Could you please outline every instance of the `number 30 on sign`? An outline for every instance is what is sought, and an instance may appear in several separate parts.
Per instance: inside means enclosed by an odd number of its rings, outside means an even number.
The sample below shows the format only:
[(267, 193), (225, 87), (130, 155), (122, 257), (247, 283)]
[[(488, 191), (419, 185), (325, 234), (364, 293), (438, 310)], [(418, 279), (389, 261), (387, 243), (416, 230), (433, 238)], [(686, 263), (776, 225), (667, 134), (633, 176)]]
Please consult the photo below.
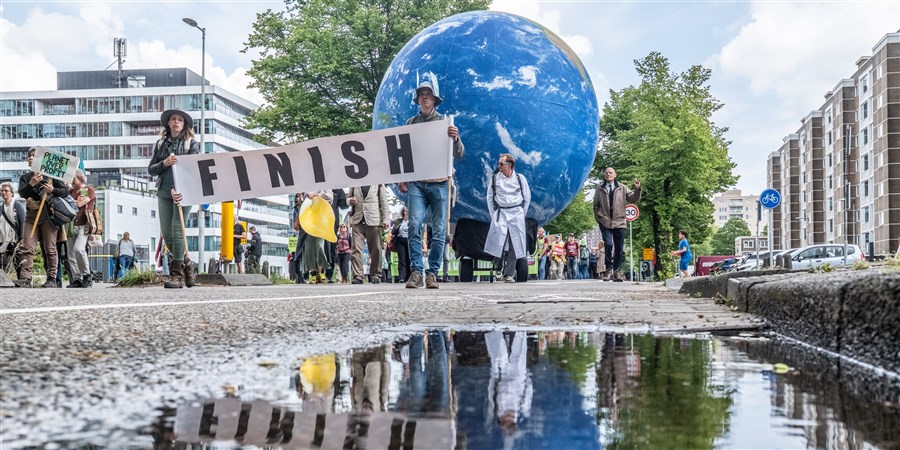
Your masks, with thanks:
[(639, 210), (637, 206), (633, 204), (627, 204), (625, 207), (625, 219), (630, 222), (636, 220), (639, 216)]

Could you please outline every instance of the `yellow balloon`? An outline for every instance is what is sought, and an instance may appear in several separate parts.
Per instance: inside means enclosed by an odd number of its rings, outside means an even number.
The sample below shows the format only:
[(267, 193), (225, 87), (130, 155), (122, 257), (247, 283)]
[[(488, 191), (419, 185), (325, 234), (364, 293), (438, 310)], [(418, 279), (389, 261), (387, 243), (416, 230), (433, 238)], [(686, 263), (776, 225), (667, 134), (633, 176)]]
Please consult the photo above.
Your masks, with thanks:
[(332, 353), (327, 355), (319, 355), (308, 358), (303, 362), (299, 370), (301, 377), (301, 383), (306, 391), (310, 393), (323, 393), (332, 388), (336, 374), (335, 356)]
[(335, 234), (334, 227), (335, 218), (331, 205), (320, 197), (315, 197), (309, 206), (301, 209), (299, 221), (304, 231), (310, 235), (322, 238), (330, 242), (336, 242), (337, 239)]

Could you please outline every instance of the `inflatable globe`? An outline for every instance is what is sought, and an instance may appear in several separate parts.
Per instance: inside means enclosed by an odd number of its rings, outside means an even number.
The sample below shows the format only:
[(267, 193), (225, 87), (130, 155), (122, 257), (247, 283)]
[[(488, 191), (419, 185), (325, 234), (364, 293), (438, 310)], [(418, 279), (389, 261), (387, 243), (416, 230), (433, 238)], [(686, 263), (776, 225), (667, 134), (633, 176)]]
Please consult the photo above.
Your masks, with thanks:
[(451, 212), (451, 223), (466, 219), (490, 222), (485, 199), (487, 185), (501, 153), (512, 153), (517, 158), (516, 170), (528, 179), (532, 194), (532, 202), (526, 217), (544, 225), (561, 212), (580, 190), (590, 171), (598, 144), (599, 111), (591, 80), (576, 54), (555, 34), (533, 21), (507, 13), (480, 11), (454, 15), (431, 25), (410, 40), (393, 60), (379, 88), (373, 115), (373, 129), (401, 126), (419, 110), (412, 100), (418, 73), (432, 72), (437, 75), (442, 102), (437, 109), (441, 114), (454, 116), (466, 149), (464, 158), (455, 161), (455, 177), (459, 192), (458, 200)]

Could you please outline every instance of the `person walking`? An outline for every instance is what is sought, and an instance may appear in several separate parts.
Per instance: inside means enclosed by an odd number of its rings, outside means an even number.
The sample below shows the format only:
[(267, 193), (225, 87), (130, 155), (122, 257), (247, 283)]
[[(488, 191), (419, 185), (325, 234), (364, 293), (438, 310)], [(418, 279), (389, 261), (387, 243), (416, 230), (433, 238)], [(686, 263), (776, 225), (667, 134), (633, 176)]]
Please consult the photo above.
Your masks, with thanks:
[(346, 201), (351, 207), (350, 223), (353, 240), (353, 250), (351, 260), (353, 279), (352, 284), (362, 284), (364, 279), (363, 258), (364, 246), (368, 246), (370, 262), (369, 269), (369, 283), (376, 284), (380, 283), (382, 271), (382, 254), (383, 250), (382, 231), (387, 228), (390, 218), (385, 189), (383, 185), (352, 187)]
[(25, 232), (25, 207), (23, 202), (16, 201), (13, 186), (10, 182), (3, 182), (0, 186), (0, 216), (0, 264), (0, 270), (6, 270), (14, 266), (17, 278), (13, 283), (18, 287), (30, 287), (31, 282), (30, 278), (26, 280), (21, 277), (21, 249), (19, 244), (23, 239)]
[[(61, 288), (61, 284), (57, 280), (57, 271), (59, 267), (57, 244), (59, 230), (49, 219), (49, 204), (50, 196), (65, 197), (69, 195), (68, 188), (63, 181), (51, 178), (29, 170), (20, 177), (18, 195), (26, 200), (25, 231), (21, 253), (22, 263), (21, 278), (31, 280), (32, 275), (34, 252), (39, 239), (42, 250), (45, 255), (44, 265), (48, 280), (40, 287), (45, 288)], [(31, 167), (37, 150), (44, 147), (35, 146), (30, 148), (27, 153), (27, 167)], [(44, 207), (40, 209), (41, 200), (45, 195)], [(36, 229), (33, 235), (31, 229)]]
[(606, 248), (604, 241), (601, 240), (596, 247), (597, 253), (596, 277), (602, 281), (607, 280), (606, 273), (606, 260), (605, 256)]
[[(408, 192), (408, 203), (410, 219), (409, 244), (410, 268), (411, 272), (405, 288), (420, 288), (424, 284), (427, 289), (438, 289), (437, 274), (443, 259), (449, 198), (449, 178), (440, 178), (398, 184), (400, 192)], [(414, 91), (413, 100), (419, 107), (419, 113), (406, 121), (407, 125), (444, 119), (442, 115), (437, 112), (436, 108), (442, 101), (436, 76), (432, 72), (427, 72), (423, 81), (419, 82)], [(428, 254), (428, 267), (423, 267), (422, 236), (422, 228), (425, 223), (426, 213), (430, 211), (431, 243)], [(453, 140), (453, 157), (460, 160), (464, 154), (464, 146), (456, 126), (449, 125), (447, 135)], [(444, 145), (442, 142), (434, 145)]]
[(238, 274), (243, 274), (243, 267), (245, 249), (241, 243), (245, 240), (249, 238), (243, 224), (240, 222), (235, 222), (233, 229), (233, 259)]
[(624, 259), (624, 242), (626, 225), (625, 214), (625, 204), (639, 202), (641, 195), (640, 180), (634, 178), (632, 190), (616, 180), (617, 175), (615, 170), (611, 167), (607, 167), (604, 171), (604, 181), (596, 186), (593, 201), (595, 219), (598, 223), (605, 246), (606, 279), (623, 282), (625, 278), (621, 270)]
[(399, 218), (395, 220), (391, 230), (392, 240), (394, 244), (394, 250), (397, 254), (398, 258), (398, 274), (400, 283), (404, 283), (407, 281), (410, 271), (409, 246), (408, 242), (409, 234), (409, 210), (404, 206), (401, 211)]
[(674, 257), (680, 257), (679, 262), (679, 268), (684, 278), (689, 278), (688, 269), (692, 259), (692, 255), (688, 241), (688, 232), (684, 230), (680, 230), (678, 233), (680, 241), (679, 244), (678, 249), (670, 252), (670, 255)]
[(590, 250), (587, 245), (585, 240), (583, 238), (579, 244), (578, 279), (588, 279), (588, 268), (590, 256)]
[[(163, 127), (148, 168), (149, 174), (157, 177), (156, 185), (157, 189), (158, 210), (161, 230), (165, 241), (172, 251), (173, 258), (170, 264), (170, 279), (164, 284), (165, 288), (193, 287), (194, 283), (193, 268), (187, 254), (181, 218), (189, 215), (190, 207), (181, 206), (182, 194), (175, 190), (173, 168), (178, 160), (178, 156), (201, 153), (199, 144), (195, 139), (191, 115), (177, 109), (165, 110), (161, 115), (160, 122)], [(180, 214), (175, 208), (181, 208)]]
[(566, 261), (566, 252), (565, 243), (562, 239), (561, 235), (557, 234), (554, 238), (554, 241), (551, 247), (551, 266), (550, 279), (557, 280), (564, 280), (564, 272)]
[(538, 264), (538, 280), (546, 280), (548, 258), (550, 250), (550, 244), (543, 227), (539, 227), (537, 232), (536, 249), (536, 253)]
[(261, 237), (255, 226), (252, 225), (249, 227), (250, 237), (247, 254), (247, 274), (256, 274), (260, 273), (260, 265), (262, 254), (262, 249), (263, 245)]
[(92, 186), (87, 185), (87, 180), (82, 170), (78, 169), (75, 173), (70, 194), (75, 200), (78, 211), (72, 222), (72, 229), (67, 238), (67, 251), (71, 282), (69, 288), (88, 288), (92, 286), (92, 280), (87, 252), (87, 243), (89, 235), (87, 214), (91, 214), (96, 206), (96, 199), (94, 190)]
[(118, 261), (119, 272), (116, 275), (117, 280), (126, 274), (132, 266), (134, 259), (136, 247), (134, 243), (130, 238), (130, 232), (124, 232), (122, 238), (118, 241), (115, 254)]
[[(302, 249), (300, 249), (301, 263), (302, 270), (309, 274), (309, 284), (323, 284), (327, 282), (324, 270), (327, 266), (327, 257), (325, 253), (324, 238), (316, 236), (306, 233), (301, 245), (298, 241), (298, 248), (302, 245)], [(316, 191), (306, 193), (306, 198), (313, 199), (320, 197), (330, 205), (333, 199), (333, 194), (331, 190), (325, 191)], [(298, 230), (301, 228), (299, 224), (299, 216), (295, 222), (295, 229)]]
[(571, 280), (571, 279), (578, 279), (578, 276), (579, 243), (575, 240), (575, 235), (570, 233), (565, 244), (566, 260), (566, 278)]
[(340, 269), (341, 283), (349, 283), (350, 277), (350, 260), (353, 249), (352, 244), (352, 238), (346, 223), (341, 223), (338, 229), (336, 247), (337, 255), (336, 264)]
[[(325, 271), (328, 283), (334, 283), (336, 275), (335, 274), (339, 267), (339, 261), (336, 243), (325, 241), (325, 245), (327, 264)], [(343, 188), (332, 189), (332, 207), (334, 215), (334, 229), (336, 234), (341, 223), (340, 216), (340, 210), (349, 208), (350, 206), (347, 202), (347, 195)], [(343, 271), (341, 275), (346, 275)]]
[(527, 179), (515, 171), (515, 157), (509, 153), (500, 154), (497, 168), (488, 183), (486, 201), (491, 221), (485, 243), (484, 252), (494, 256), (494, 268), (501, 273), (502, 281), (515, 284), (517, 273), (517, 260), (528, 256), (526, 249), (527, 243), (525, 216), (530, 205), (531, 195)]

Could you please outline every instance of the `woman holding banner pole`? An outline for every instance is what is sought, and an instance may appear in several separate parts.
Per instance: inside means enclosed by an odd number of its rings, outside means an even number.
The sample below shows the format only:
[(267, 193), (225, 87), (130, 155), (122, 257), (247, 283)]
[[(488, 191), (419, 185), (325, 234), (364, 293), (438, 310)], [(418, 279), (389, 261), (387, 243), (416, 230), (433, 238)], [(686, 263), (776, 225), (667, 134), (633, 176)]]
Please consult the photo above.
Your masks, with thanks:
[[(58, 256), (56, 246), (58, 231), (57, 227), (50, 221), (47, 204), (42, 204), (47, 194), (65, 198), (69, 193), (68, 189), (63, 181), (51, 178), (30, 170), (20, 177), (18, 193), (26, 201), (25, 234), (23, 241), (20, 280), (26, 280), (29, 285), (32, 277), (33, 256), (38, 238), (47, 257), (44, 263), (47, 275), (47, 281), (40, 287), (49, 288), (58, 288), (62, 286), (57, 282)], [(38, 146), (29, 148), (27, 155), (27, 166), (31, 168)]]
[(191, 115), (179, 110), (167, 110), (161, 114), (161, 123), (164, 128), (156, 145), (148, 170), (151, 175), (157, 176), (157, 191), (160, 226), (165, 242), (171, 245), (172, 257), (169, 280), (164, 284), (165, 288), (182, 288), (185, 284), (189, 287), (194, 286), (194, 273), (188, 257), (183, 225), (181, 218), (189, 213), (190, 207), (181, 206), (182, 195), (175, 190), (173, 168), (179, 155), (198, 154), (200, 150), (199, 144), (195, 139)]

